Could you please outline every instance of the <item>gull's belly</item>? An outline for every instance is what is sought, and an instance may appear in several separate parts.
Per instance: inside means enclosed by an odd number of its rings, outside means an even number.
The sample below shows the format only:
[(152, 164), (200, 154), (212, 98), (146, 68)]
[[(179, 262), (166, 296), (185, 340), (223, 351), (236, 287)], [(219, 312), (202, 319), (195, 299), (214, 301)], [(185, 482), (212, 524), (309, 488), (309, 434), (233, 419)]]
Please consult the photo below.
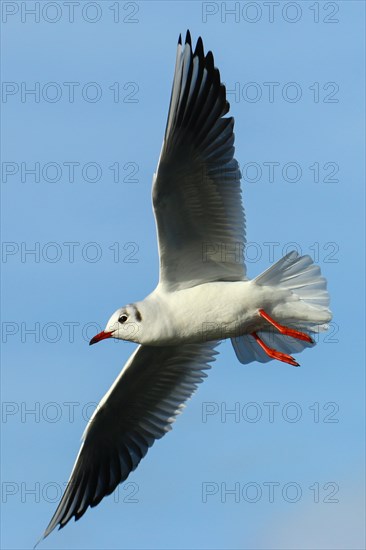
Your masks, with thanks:
[(175, 344), (179, 342), (183, 343), (213, 340), (232, 337), (259, 329), (262, 324), (262, 320), (258, 313), (258, 309), (273, 301), (273, 288), (270, 292), (268, 288), (256, 285), (253, 281), (242, 281), (238, 282), (224, 282), (208, 283), (162, 296), (164, 304), (161, 310), (161, 314), (164, 318), (164, 329), (159, 333), (158, 340), (161, 345)]

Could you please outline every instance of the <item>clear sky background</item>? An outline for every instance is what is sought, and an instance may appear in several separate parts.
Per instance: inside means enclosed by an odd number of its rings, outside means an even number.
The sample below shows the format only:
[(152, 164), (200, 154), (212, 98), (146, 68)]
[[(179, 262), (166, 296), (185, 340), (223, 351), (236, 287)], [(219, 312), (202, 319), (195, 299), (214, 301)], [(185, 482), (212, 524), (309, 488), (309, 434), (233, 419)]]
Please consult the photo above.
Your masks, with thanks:
[[(156, 443), (125, 485), (78, 521), (51, 535), (39, 548), (66, 549), (240, 548), (245, 549), (358, 549), (364, 547), (363, 465), (364, 461), (364, 141), (363, 2), (227, 2), (121, 2), (103, 1), (74, 3), (74, 15), (66, 2), (40, 2), (39, 22), (25, 10), (34, 8), (34, 2), (2, 2), (2, 75), (5, 87), (2, 99), (3, 288), (2, 333), (2, 548), (10, 549), (32, 548), (53, 514), (79, 448), (79, 440), (94, 406), (113, 382), (135, 345), (111, 340), (90, 348), (87, 341), (102, 328), (115, 308), (146, 296), (158, 281), (158, 257), (150, 194), (152, 174), (156, 166), (166, 122), (178, 35), (190, 28), (194, 42), (201, 34), (206, 50), (213, 49), (236, 121), (236, 155), (244, 174), (243, 188), (247, 220), (249, 277), (255, 276), (292, 247), (314, 256), (328, 280), (334, 318), (329, 333), (320, 337), (318, 346), (299, 355), (301, 369), (278, 363), (239, 365), (228, 341), (222, 344), (214, 367), (166, 438)], [(26, 171), (39, 164), (39, 176)]]

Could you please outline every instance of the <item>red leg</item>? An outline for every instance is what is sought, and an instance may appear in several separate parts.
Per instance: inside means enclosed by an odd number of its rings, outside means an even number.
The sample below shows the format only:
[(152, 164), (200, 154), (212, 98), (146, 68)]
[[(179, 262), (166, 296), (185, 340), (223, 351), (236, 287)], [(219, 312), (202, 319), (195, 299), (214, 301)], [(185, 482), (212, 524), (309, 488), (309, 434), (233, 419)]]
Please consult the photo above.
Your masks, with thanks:
[(282, 334), (301, 340), (306, 341), (310, 343), (314, 343), (313, 339), (307, 334), (284, 326), (278, 323), (274, 320), (261, 308), (259, 311), (260, 316), (269, 322), (273, 326)]
[(275, 350), (275, 349), (268, 347), (258, 335), (254, 332), (252, 335), (261, 348), (266, 352), (269, 357), (276, 359), (283, 362), (288, 363), (294, 366), (299, 366), (299, 362), (298, 364), (293, 357), (289, 355)]

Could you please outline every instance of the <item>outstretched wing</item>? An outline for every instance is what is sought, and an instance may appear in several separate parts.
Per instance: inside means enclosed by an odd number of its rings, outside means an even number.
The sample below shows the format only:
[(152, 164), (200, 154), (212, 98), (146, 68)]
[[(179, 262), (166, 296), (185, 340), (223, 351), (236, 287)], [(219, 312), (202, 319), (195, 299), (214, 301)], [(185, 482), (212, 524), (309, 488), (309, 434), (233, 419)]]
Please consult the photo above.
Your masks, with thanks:
[(169, 290), (185, 288), (212, 281), (234, 281), (245, 279), (244, 253), (245, 237), (245, 222), (240, 185), (240, 170), (234, 156), (234, 118), (223, 118), (229, 109), (225, 87), (221, 82), (219, 70), (215, 68), (212, 52), (204, 53), (202, 39), (198, 39), (194, 53), (192, 52), (191, 39), (188, 31), (184, 47), (178, 42), (176, 65), (165, 136), (156, 174), (153, 179), (153, 202), (157, 226), (160, 258), (160, 283)]
[(56, 526), (63, 528), (74, 515), (76, 521), (83, 515), (89, 506), (94, 507), (107, 495), (113, 492), (117, 485), (126, 479), (137, 466), (155, 440), (160, 438), (171, 429), (171, 424), (184, 406), (184, 402), (189, 398), (206, 375), (204, 371), (210, 367), (209, 363), (214, 360), (216, 341), (200, 344), (190, 344), (182, 346), (159, 347), (139, 346), (131, 356), (117, 379), (99, 404), (83, 436), (83, 442), (74, 466), (66, 489), (54, 515), (45, 531), (43, 538), (49, 535)]

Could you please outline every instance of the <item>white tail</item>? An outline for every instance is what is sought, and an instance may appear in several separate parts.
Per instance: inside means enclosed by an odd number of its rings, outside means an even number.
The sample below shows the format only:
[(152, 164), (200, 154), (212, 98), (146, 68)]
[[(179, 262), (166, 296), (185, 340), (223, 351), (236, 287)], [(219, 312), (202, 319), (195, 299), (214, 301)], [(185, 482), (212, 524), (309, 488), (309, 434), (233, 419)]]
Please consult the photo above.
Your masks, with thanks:
[[(257, 285), (276, 287), (282, 290), (287, 290), (296, 295), (300, 300), (296, 302), (296, 308), (299, 314), (303, 313), (304, 317), (298, 325), (310, 332), (320, 332), (329, 329), (327, 324), (331, 318), (331, 313), (328, 307), (329, 303), (329, 295), (326, 288), (326, 280), (321, 275), (320, 268), (314, 264), (310, 256), (306, 255), (300, 257), (297, 252), (292, 251), (277, 262), (254, 280)], [(269, 327), (268, 331), (258, 330), (258, 336), (270, 347), (287, 354), (299, 353), (304, 349), (315, 345), (280, 334)], [(265, 353), (252, 336), (248, 334), (232, 339), (232, 344), (240, 362), (246, 364), (253, 361), (266, 362), (272, 359)]]

